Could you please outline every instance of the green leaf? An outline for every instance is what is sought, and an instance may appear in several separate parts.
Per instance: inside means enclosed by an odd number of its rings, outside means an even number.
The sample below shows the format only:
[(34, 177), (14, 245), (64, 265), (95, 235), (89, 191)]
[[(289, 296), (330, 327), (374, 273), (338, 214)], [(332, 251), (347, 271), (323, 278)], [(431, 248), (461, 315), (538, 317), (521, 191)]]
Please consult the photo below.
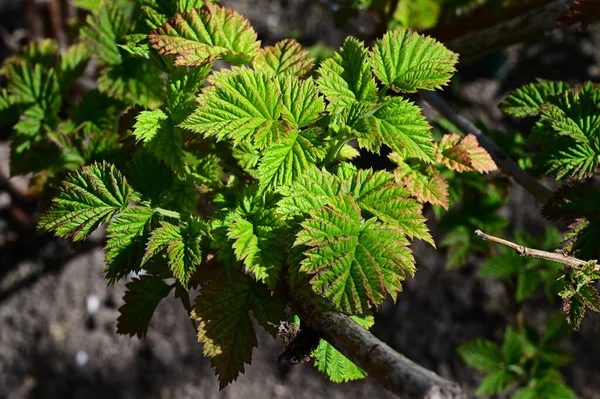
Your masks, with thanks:
[(572, 329), (565, 320), (564, 316), (560, 312), (551, 317), (547, 324), (542, 337), (542, 342), (547, 345), (551, 345), (556, 343), (567, 336), (572, 332)]
[(279, 190), (284, 197), (278, 202), (278, 212), (284, 215), (291, 215), (309, 211), (320, 208), (328, 203), (337, 196), (341, 188), (341, 184), (335, 176), (325, 170), (322, 171), (316, 167), (312, 167), (307, 169), (303, 175), (290, 187), (283, 187)]
[(507, 370), (498, 370), (487, 375), (483, 380), (477, 390), (476, 393), (477, 396), (494, 395), (502, 393), (508, 390), (510, 387), (516, 380), (515, 376)]
[(336, 202), (339, 193), (350, 194), (356, 199), (364, 218), (370, 218), (374, 216), (382, 222), (396, 229), (411, 238), (419, 238), (434, 245), (421, 212), (421, 205), (409, 197), (409, 192), (393, 181), (393, 177), (390, 173), (381, 171), (375, 172), (369, 169), (351, 173), (342, 180), (323, 170), (313, 167), (307, 170), (297, 181), (288, 188), (283, 188), (279, 191), (284, 197), (278, 202), (278, 212), (287, 215), (292, 215), (311, 211)]
[(257, 55), (253, 61), (253, 65), (254, 69), (259, 70), (273, 77), (280, 75), (289, 75), (304, 76), (311, 72), (314, 66), (314, 59), (310, 58), (308, 51), (302, 49), (302, 47), (295, 39), (287, 39), (276, 43), (274, 46), (265, 47), (259, 50)]
[(518, 364), (522, 357), (524, 353), (524, 347), (521, 336), (510, 326), (508, 326), (505, 331), (504, 342), (502, 347), (502, 351), (504, 359), (506, 365)]
[(118, 45), (119, 41), (123, 35), (128, 32), (129, 26), (123, 13), (115, 3), (110, 1), (102, 1), (99, 7), (93, 10), (93, 13), (86, 18), (87, 26), (81, 29), (81, 36), (86, 39), (90, 46), (91, 53), (97, 56), (105, 63), (111, 65), (122, 64), (122, 57)]
[(502, 366), (503, 360), (503, 356), (501, 351), (497, 344), (489, 340), (478, 339), (462, 345), (458, 349), (458, 353), (469, 367), (484, 372), (489, 372), (499, 370)]
[(198, 99), (199, 106), (196, 110), (181, 126), (208, 137), (216, 137), (217, 141), (229, 139), (236, 145), (244, 142), (251, 143), (261, 149), (281, 140), (286, 135), (278, 121), (283, 110), (281, 94), (279, 92), (277, 82), (266, 74), (245, 68), (235, 68), (215, 73), (209, 80), (212, 86), (203, 90)]
[(538, 271), (525, 268), (524, 264), (519, 272), (517, 280), (516, 295), (517, 301), (521, 302), (528, 298), (537, 288), (541, 282)]
[(415, 92), (420, 89), (430, 90), (439, 89), (448, 83), (454, 71), (459, 56), (449, 50), (442, 44), (431, 38), (408, 30), (389, 31), (375, 43), (371, 53), (371, 64), (375, 74), (381, 82), (397, 91), (406, 92)]
[(252, 28), (249, 22), (240, 14), (230, 9), (208, 3), (202, 8), (196, 8), (180, 13), (163, 25), (152, 31), (148, 37), (150, 42), (160, 54), (176, 56), (175, 65), (186, 66), (197, 66), (221, 59), (237, 64), (244, 64), (252, 60), (257, 53), (260, 46), (256, 33)]
[(543, 104), (551, 97), (569, 90), (569, 85), (561, 81), (553, 81), (537, 79), (536, 83), (527, 84), (519, 88), (513, 92), (505, 99), (501, 105), (501, 109), (507, 114), (516, 117), (534, 116), (538, 115)]
[(323, 112), (325, 107), (323, 99), (319, 94), (312, 77), (302, 80), (292, 75), (287, 75), (278, 77), (278, 82), (282, 97), (283, 106), (282, 115), (284, 120), (294, 127), (299, 128), (305, 126), (319, 118)]
[(521, 388), (516, 391), (515, 392), (510, 398), (511, 399), (538, 399), (537, 393), (536, 392), (534, 388), (524, 387), (526, 388)]
[(268, 331), (271, 335), (276, 336), (278, 323), (285, 318), (285, 304), (276, 297), (271, 295), (266, 286), (259, 282), (254, 282), (250, 277), (240, 273), (234, 273), (230, 280), (225, 276), (213, 280), (201, 289), (196, 299), (192, 317), (201, 322), (198, 331), (198, 341), (204, 344), (204, 355), (211, 358), (211, 363), (219, 376), (220, 385), (221, 389), (238, 377), (239, 373), (244, 371), (244, 364), (251, 362), (252, 347), (257, 346), (257, 340), (249, 314), (250, 310), (260, 325)]
[(90, 53), (85, 43), (81, 42), (71, 46), (61, 54), (59, 60), (57, 68), (57, 75), (60, 83), (60, 87), (65, 87), (80, 77), (87, 65), (90, 57)]
[(560, 381), (553, 380), (546, 378), (540, 382), (537, 388), (538, 397), (545, 399), (576, 399), (577, 395), (568, 387), (564, 383)]
[(174, 68), (167, 78), (167, 107), (172, 117), (174, 126), (180, 123), (197, 107), (196, 99), (204, 82), (212, 68), (212, 64), (208, 64), (201, 67), (194, 67), (188, 68), (180, 67)]
[(58, 83), (54, 69), (48, 69), (39, 64), (32, 66), (25, 63), (18, 65), (9, 65), (7, 73), (8, 82), (7, 89), (9, 96), (8, 100), (12, 103), (27, 106), (37, 105), (41, 111), (41, 115), (38, 119), (45, 117), (53, 117), (58, 111), (60, 104), (60, 96)]
[(130, 201), (135, 199), (125, 179), (113, 165), (103, 162), (86, 166), (70, 176), (64, 181), (48, 212), (43, 215), (38, 226), (42, 231), (53, 231), (55, 235), (76, 241), (84, 239), (102, 223), (108, 222), (116, 213), (128, 206)]
[(568, 136), (582, 143), (588, 143), (596, 138), (598, 130), (600, 127), (600, 111), (597, 100), (592, 92), (586, 91), (576, 94), (570, 91), (566, 91), (558, 95), (549, 98), (541, 110), (541, 117), (548, 122), (557, 133), (564, 136)]
[(379, 152), (380, 144), (374, 147), (366, 144), (365, 142), (382, 143), (390, 147), (393, 151), (404, 154), (409, 157), (417, 158), (428, 163), (434, 163), (435, 153), (429, 125), (421, 113), (420, 109), (411, 102), (400, 97), (386, 97), (384, 105), (374, 113), (372, 117), (365, 118), (364, 125), (357, 128), (363, 134), (358, 141), (360, 146), (374, 152)]
[(152, 111), (143, 111), (138, 114), (133, 133), (137, 140), (144, 142), (144, 147), (154, 155), (158, 159), (163, 162), (177, 173), (183, 173), (184, 163), (184, 155), (182, 150), (183, 140), (180, 130), (173, 123), (170, 117), (163, 110), (156, 110)]
[(380, 171), (374, 172), (370, 169), (358, 171), (354, 177), (346, 180), (347, 191), (354, 195), (360, 208), (363, 212), (363, 217), (368, 218), (374, 216), (382, 222), (399, 230), (412, 239), (417, 238), (425, 241), (435, 246), (434, 242), (428, 231), (426, 220), (421, 214), (422, 209), (421, 205), (409, 197), (410, 192), (394, 182), (394, 178), (391, 173)]
[(275, 243), (280, 239), (277, 228), (279, 223), (272, 213), (267, 211), (263, 211), (252, 217), (249, 220), (240, 216), (235, 217), (228, 229), (227, 238), (234, 240), (233, 247), (234, 252), (237, 259), (244, 262), (246, 270), (254, 274), (258, 280), (264, 281), (269, 287), (274, 289), (278, 281), (283, 259), (282, 254)]
[(144, 275), (138, 279), (134, 279), (126, 285), (127, 290), (124, 297), (125, 304), (119, 308), (120, 315), (117, 321), (117, 332), (120, 334), (126, 334), (132, 336), (136, 335), (140, 338), (145, 337), (147, 332), (149, 323), (155, 310), (162, 299), (168, 296), (172, 288), (161, 279), (153, 276)]
[(556, 174), (556, 178), (559, 180), (566, 178), (571, 178), (584, 179), (592, 176), (598, 166), (598, 155), (594, 149), (587, 144), (572, 142), (572, 144), (562, 143), (564, 147), (559, 147), (555, 150), (553, 149), (547, 154), (543, 154), (543, 161), (547, 169), (547, 174)]
[(332, 57), (322, 62), (317, 72), (320, 76), (317, 81), (320, 90), (325, 96), (329, 103), (328, 110), (338, 110), (351, 104), (357, 102), (375, 99), (376, 84), (368, 63), (367, 51), (363, 43), (353, 38), (347, 38), (340, 50)]
[(132, 160), (128, 165), (128, 176), (130, 184), (136, 191), (140, 193), (143, 200), (148, 200), (153, 208), (161, 205), (167, 193), (174, 181), (173, 175), (169, 169), (164, 167), (157, 159), (146, 151), (137, 151)]
[(203, 236), (207, 234), (207, 226), (203, 221), (191, 217), (188, 221), (179, 225), (174, 225), (167, 222), (161, 222), (160, 227), (154, 230), (150, 236), (144, 256), (142, 260), (142, 265), (166, 248), (167, 257), (169, 266), (175, 278), (185, 287), (187, 287), (191, 276), (196, 270), (202, 259), (202, 253), (200, 247), (200, 241)]
[(308, 130), (291, 133), (287, 138), (279, 143), (272, 146), (265, 150), (257, 172), (260, 190), (271, 189), (275, 189), (281, 186), (290, 185), (296, 180), (311, 166), (320, 158), (318, 149), (315, 146), (316, 138), (315, 132)]
[[(367, 373), (352, 362), (326, 341), (321, 339), (317, 348), (311, 355), (315, 360), (314, 366), (327, 375), (331, 381), (338, 383), (351, 381), (361, 379), (366, 377)], [(374, 319), (371, 315), (364, 318), (356, 316), (351, 316), (352, 319), (365, 329), (369, 329), (374, 323)]]
[(118, 123), (121, 111), (122, 103), (101, 93), (96, 89), (87, 92), (83, 97), (77, 106), (71, 109), (70, 115), (73, 121), (77, 126), (82, 128), (87, 136), (99, 135), (105, 138), (118, 131)]
[(144, 252), (144, 248), (150, 231), (155, 223), (155, 212), (151, 209), (139, 206), (124, 208), (111, 222), (107, 229), (107, 242), (105, 246), (106, 278), (109, 284), (127, 276), (132, 271), (139, 271), (141, 268), (141, 262)]
[(512, 276), (518, 272), (521, 259), (515, 252), (504, 251), (503, 253), (493, 256), (486, 261), (479, 272), (479, 276), (496, 279), (506, 279)]
[(140, 60), (129, 56), (124, 56), (122, 63), (109, 66), (101, 70), (101, 74), (98, 78), (98, 89), (103, 93), (111, 97), (122, 101), (130, 105), (139, 105), (150, 108), (155, 108), (164, 102), (164, 81), (160, 75), (160, 70), (154, 67), (144, 60)]
[(305, 251), (306, 258), (302, 261), (301, 270), (312, 275), (311, 283), (316, 292), (330, 299), (344, 311), (355, 314), (362, 314), (370, 307), (379, 305), (388, 293), (394, 300), (401, 289), (400, 283), (405, 277), (406, 272), (413, 274), (415, 270), (413, 258), (406, 239), (402, 233), (378, 222), (374, 218), (365, 221), (361, 216), (359, 207), (355, 200), (346, 195), (337, 198), (336, 203), (310, 212), (311, 218), (301, 223), (303, 229), (298, 233), (295, 245), (304, 245), (310, 248)]

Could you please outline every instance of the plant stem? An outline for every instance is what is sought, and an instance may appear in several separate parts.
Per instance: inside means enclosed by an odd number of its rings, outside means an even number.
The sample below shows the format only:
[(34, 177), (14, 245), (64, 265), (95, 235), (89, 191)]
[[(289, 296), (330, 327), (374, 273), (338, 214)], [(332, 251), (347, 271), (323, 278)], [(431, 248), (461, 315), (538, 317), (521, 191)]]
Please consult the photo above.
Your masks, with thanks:
[(303, 322), (330, 344), (368, 373), (370, 377), (375, 379), (381, 384), (395, 394), (403, 398), (454, 399), (466, 399), (466, 396), (458, 384), (447, 380), (415, 363), (393, 349), (355, 322), (348, 316), (336, 311), (329, 302), (312, 294), (312, 290), (309, 286), (306, 290), (295, 290), (288, 295), (288, 302)]
[(454, 108), (438, 95), (433, 92), (422, 92), (421, 95), (426, 102), (449, 120), (465, 134), (471, 134), (475, 135), (479, 143), (491, 156), (500, 169), (513, 177), (516, 182), (522, 186), (540, 202), (545, 203), (553, 193), (550, 190), (539, 183), (526, 172), (515, 162), (492, 140), (479, 129), (469, 120), (457, 112)]
[[(568, 267), (568, 268), (577, 269), (581, 268), (590, 262), (576, 258), (557, 252), (550, 252), (529, 248), (498, 237), (492, 236), (482, 232), (481, 230), (476, 230), (475, 233), (480, 239), (503, 245), (515, 250), (520, 256), (527, 256), (560, 263)], [(600, 265), (596, 264), (595, 271), (600, 271)]]
[(165, 209), (160, 207), (157, 207), (153, 210), (160, 214), (167, 217), (176, 219), (180, 219), (181, 218), (181, 214), (178, 212)]
[(347, 142), (349, 138), (344, 135), (332, 144), (325, 158), (321, 163), (320, 167), (326, 167), (330, 165), (336, 158), (343, 147)]

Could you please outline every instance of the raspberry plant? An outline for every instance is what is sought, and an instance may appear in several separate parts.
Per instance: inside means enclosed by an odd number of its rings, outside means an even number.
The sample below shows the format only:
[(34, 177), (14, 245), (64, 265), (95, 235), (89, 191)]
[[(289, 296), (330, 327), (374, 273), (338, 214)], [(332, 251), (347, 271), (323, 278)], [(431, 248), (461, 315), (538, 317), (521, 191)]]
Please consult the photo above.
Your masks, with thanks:
[[(110, 285), (130, 277), (117, 325), (118, 333), (144, 337), (158, 303), (173, 292), (191, 316), (203, 347), (217, 373), (222, 388), (237, 378), (249, 362), (257, 341), (252, 318), (271, 335), (283, 334), (287, 349), (280, 359), (301, 361), (312, 356), (316, 367), (337, 383), (366, 377), (366, 373), (337, 349), (317, 333), (340, 338), (335, 332), (312, 331), (315, 317), (338, 321), (362, 333), (374, 324), (373, 313), (386, 297), (396, 300), (406, 276), (417, 272), (410, 244), (417, 238), (435, 246), (423, 215), (423, 205), (429, 203), (451, 232), (440, 245), (449, 247), (449, 266), (461, 266), (473, 252), (489, 253), (490, 246), (473, 238), (473, 228), (501, 231), (508, 223), (496, 213), (507, 199), (494, 178), (485, 180), (479, 176), (496, 170), (495, 162), (473, 134), (458, 135), (458, 128), (434, 137), (430, 125), (408, 94), (443, 88), (451, 79), (459, 56), (434, 39), (403, 28), (390, 30), (370, 46), (350, 36), (334, 55), (318, 63), (292, 38), (263, 48), (249, 22), (239, 13), (208, 0), (80, 1), (76, 5), (90, 12), (78, 42), (63, 50), (52, 40), (34, 41), (6, 61), (1, 71), (9, 80), (0, 97), (0, 115), (13, 125), (11, 173), (36, 172), (33, 187), (55, 197), (39, 221), (39, 229), (73, 241), (82, 241), (102, 225), (106, 227), (106, 280)], [(516, 302), (523, 302), (542, 282), (549, 296), (561, 295), (569, 321), (578, 328), (586, 308), (600, 311), (600, 298), (593, 284), (599, 277), (596, 248), (598, 190), (586, 180), (597, 173), (600, 145), (598, 140), (600, 96), (595, 84), (573, 87), (563, 82), (540, 81), (515, 91), (502, 106), (512, 117), (540, 116), (532, 135), (546, 142), (539, 159), (545, 173), (576, 180), (556, 192), (542, 208), (547, 218), (573, 220), (563, 249), (584, 259), (558, 255), (548, 258), (569, 266), (563, 271), (539, 261), (524, 261), (507, 251), (489, 259), (480, 274), (509, 281), (516, 277)], [(503, 347), (482, 339), (463, 345), (459, 351), (469, 366), (488, 373), (478, 394), (498, 394), (520, 383), (513, 397), (573, 397), (555, 369), (569, 360), (554, 347), (566, 330), (557, 318), (539, 335), (524, 323), (507, 328)], [(402, 2), (389, 26), (431, 26), (417, 8), (440, 7), (435, 1), (423, 1), (414, 9)], [(69, 95), (93, 57), (98, 66), (97, 81), (74, 101)], [(355, 161), (366, 154), (387, 155), (392, 166), (385, 170), (359, 169)], [(534, 168), (515, 136), (510, 149), (526, 169)], [(424, 369), (419, 374), (447, 389), (446, 381)], [(472, 190), (478, 199), (454, 207)], [(550, 229), (544, 247), (554, 246), (556, 232)], [(521, 234), (518, 241), (535, 246), (536, 240)], [(512, 244), (524, 256), (532, 249)], [(378, 340), (367, 352), (385, 345)]]

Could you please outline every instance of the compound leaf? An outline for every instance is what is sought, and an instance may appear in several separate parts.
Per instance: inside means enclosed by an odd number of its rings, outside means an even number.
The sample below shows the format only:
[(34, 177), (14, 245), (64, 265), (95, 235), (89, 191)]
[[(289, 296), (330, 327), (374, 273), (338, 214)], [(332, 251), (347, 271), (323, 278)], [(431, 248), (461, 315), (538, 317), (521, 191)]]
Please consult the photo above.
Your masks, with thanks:
[(254, 68), (272, 76), (285, 75), (290, 75), (303, 76), (308, 74), (314, 68), (314, 59), (309, 58), (309, 52), (302, 49), (301, 45), (294, 39), (287, 39), (276, 43), (274, 46), (265, 47), (259, 50), (257, 55), (253, 61)]
[(106, 267), (105, 268), (106, 278), (109, 284), (114, 282), (126, 276), (132, 271), (139, 271), (143, 254), (145, 245), (154, 220), (155, 214), (154, 210), (145, 207), (137, 206), (127, 207), (116, 216), (107, 229), (107, 242), (105, 248), (106, 255), (105, 256)]
[(211, 358), (211, 363), (219, 376), (220, 385), (221, 389), (238, 377), (239, 373), (244, 371), (244, 364), (249, 364), (251, 360), (252, 348), (257, 346), (257, 340), (249, 313), (251, 311), (261, 326), (274, 336), (277, 332), (276, 326), (285, 316), (285, 304), (279, 301), (277, 297), (272, 296), (264, 284), (254, 281), (248, 276), (241, 273), (235, 273), (228, 279), (224, 273), (223, 277), (211, 281), (201, 289), (194, 306), (192, 317), (200, 322), (198, 329), (198, 341), (204, 344), (204, 354)]
[(91, 52), (99, 57), (105, 63), (111, 65), (121, 64), (122, 58), (118, 45), (120, 39), (130, 29), (123, 13), (115, 2), (103, 1), (100, 6), (94, 9), (92, 14), (88, 15), (87, 20), (87, 26), (81, 29), (81, 34), (87, 41), (91, 48)]
[(183, 173), (184, 161), (184, 154), (182, 149), (183, 141), (179, 128), (173, 125), (173, 121), (168, 114), (161, 110), (154, 110), (152, 111), (143, 111), (138, 114), (133, 133), (137, 140), (144, 142), (144, 147), (154, 155), (158, 160), (162, 161), (177, 173)]
[[(364, 118), (364, 124), (357, 129), (362, 133), (358, 140), (360, 146), (378, 154), (381, 143), (385, 144), (395, 151), (430, 163), (434, 162), (435, 154), (429, 125), (421, 113), (420, 109), (411, 102), (400, 97), (387, 97), (383, 106), (374, 112), (373, 116)], [(380, 143), (376, 146), (364, 144), (365, 142)]]
[(276, 82), (266, 74), (246, 68), (236, 68), (216, 73), (208, 80), (213, 85), (205, 90), (198, 98), (199, 108), (180, 125), (208, 137), (216, 137), (217, 141), (228, 139), (237, 145), (243, 142), (253, 143), (259, 148), (263, 148), (281, 139), (281, 135), (285, 133), (278, 121), (282, 111), (282, 100)]
[(318, 70), (319, 77), (317, 81), (320, 90), (325, 96), (329, 104), (328, 109), (335, 110), (348, 106), (355, 102), (370, 100), (375, 99), (376, 84), (368, 63), (367, 51), (363, 43), (353, 38), (348, 38), (338, 52), (332, 57), (322, 62)]
[(264, 281), (269, 287), (274, 288), (279, 278), (279, 273), (282, 263), (282, 258), (281, 253), (275, 244), (278, 239), (277, 230), (278, 221), (271, 212), (263, 211), (247, 219), (241, 216), (235, 217), (228, 228), (227, 238), (234, 240), (233, 247), (234, 252), (237, 259), (244, 262), (246, 270), (254, 274), (258, 280)]
[(144, 337), (147, 332), (149, 323), (155, 310), (162, 299), (168, 296), (172, 288), (161, 279), (153, 276), (143, 275), (139, 279), (135, 278), (126, 285), (127, 290), (124, 297), (125, 304), (119, 308), (120, 315), (117, 321), (117, 332), (120, 334), (136, 335), (140, 338)]
[(319, 118), (325, 107), (324, 102), (318, 91), (312, 78), (302, 80), (292, 75), (280, 76), (278, 80), (280, 90), (282, 95), (283, 109), (283, 119), (288, 122), (291, 126), (298, 128), (305, 126)]
[(414, 261), (406, 239), (402, 233), (378, 222), (373, 218), (365, 221), (361, 216), (360, 209), (355, 200), (345, 194), (338, 197), (335, 203), (310, 212), (310, 218), (301, 223), (302, 229), (297, 235), (295, 246), (302, 245), (309, 247), (305, 252), (306, 257), (302, 262), (300, 270), (312, 275), (311, 284), (316, 292), (332, 300), (334, 304), (344, 311), (355, 314), (364, 314), (369, 307), (380, 305), (386, 294), (390, 294), (394, 300), (401, 287), (400, 282), (404, 279), (406, 272), (413, 274), (415, 270)]
[(199, 91), (212, 68), (212, 64), (208, 64), (200, 67), (189, 67), (191, 68), (178, 67), (174, 68), (169, 75), (167, 81), (167, 107), (172, 117), (174, 126), (183, 121), (197, 106), (196, 99)]
[(208, 2), (203, 8), (196, 8), (180, 13), (163, 25), (152, 31), (149, 35), (149, 41), (160, 54), (176, 56), (175, 65), (184, 66), (197, 66), (221, 59), (237, 64), (243, 64), (252, 60), (256, 54), (260, 46), (256, 33), (252, 28), (249, 22), (240, 14), (228, 8), (218, 6)]
[(43, 215), (39, 224), (39, 228), (45, 231), (53, 231), (55, 235), (77, 241), (85, 238), (98, 227), (100, 223), (108, 222), (116, 213), (128, 206), (130, 201), (135, 199), (135, 195), (131, 191), (125, 179), (113, 165), (103, 162), (83, 167), (66, 179), (48, 212)]
[(259, 180), (259, 186), (261, 190), (268, 189), (273, 189), (278, 187), (292, 184), (294, 180), (298, 179), (310, 166), (315, 164), (316, 160), (320, 158), (318, 150), (315, 145), (316, 137), (315, 133), (311, 130), (293, 132), (281, 142), (266, 149), (258, 167), (257, 175)]
[(200, 247), (200, 240), (206, 234), (207, 226), (201, 220), (194, 218), (190, 218), (187, 222), (177, 225), (166, 222), (161, 222), (160, 227), (154, 230), (150, 236), (144, 256), (141, 263), (143, 264), (163, 250), (166, 249), (168, 264), (175, 278), (185, 287), (187, 287), (191, 276), (196, 270), (202, 259), (202, 253)]
[(548, 99), (541, 110), (542, 119), (546, 120), (558, 134), (571, 137), (578, 142), (589, 144), (590, 140), (594, 140), (600, 127), (600, 109), (597, 103), (595, 94), (590, 90), (585, 90), (580, 93), (574, 93), (571, 91), (566, 91)]
[(497, 370), (485, 376), (478, 389), (475, 394), (479, 396), (490, 395), (494, 395), (502, 393), (508, 390), (512, 384), (516, 381), (515, 375), (507, 370)]
[(174, 183), (173, 175), (169, 168), (165, 168), (156, 158), (146, 151), (137, 151), (132, 160), (128, 165), (128, 178), (131, 185), (136, 191), (140, 193), (143, 200), (148, 200), (153, 208), (161, 205), (169, 189)]
[(478, 339), (462, 345), (458, 349), (458, 353), (469, 367), (484, 372), (488, 372), (495, 371), (502, 367), (503, 357), (501, 350), (496, 343), (488, 340)]
[(548, 98), (552, 97), (569, 90), (569, 85), (561, 81), (553, 81), (538, 79), (536, 83), (530, 83), (519, 88), (512, 93), (505, 99), (501, 105), (501, 109), (507, 114), (516, 117), (534, 116), (539, 114), (541, 108)]
[(407, 92), (415, 92), (420, 89), (431, 90), (438, 89), (447, 84), (455, 70), (455, 65), (458, 59), (457, 55), (449, 50), (441, 43), (427, 36), (421, 35), (411, 31), (402, 29), (387, 32), (383, 37), (376, 42), (372, 50), (370, 60), (375, 74), (381, 82), (396, 91)]

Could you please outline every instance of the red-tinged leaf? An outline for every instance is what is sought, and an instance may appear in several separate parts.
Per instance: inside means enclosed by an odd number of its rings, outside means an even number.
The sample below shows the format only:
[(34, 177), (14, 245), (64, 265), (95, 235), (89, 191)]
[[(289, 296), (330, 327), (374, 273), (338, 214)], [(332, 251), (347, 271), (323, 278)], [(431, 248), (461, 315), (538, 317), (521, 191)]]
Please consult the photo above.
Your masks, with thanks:
[(287, 39), (277, 43), (273, 46), (266, 47), (260, 50), (253, 62), (254, 68), (272, 76), (276, 76), (282, 74), (290, 74), (300, 76), (308, 74), (314, 68), (314, 59), (309, 58), (309, 52), (302, 49), (301, 45), (293, 39)]
[(188, 66), (199, 66), (221, 58), (236, 64), (244, 64), (252, 60), (256, 54), (260, 46), (256, 33), (250, 25), (249, 21), (240, 14), (230, 9), (208, 3), (202, 8), (197, 8), (183, 12), (172, 18), (165, 24), (152, 31), (148, 37), (151, 44), (161, 54), (176, 55), (175, 65)]
[(437, 169), (429, 167), (424, 172), (413, 170), (405, 174), (400, 174), (398, 169), (396, 172), (396, 181), (403, 184), (419, 202), (423, 203), (428, 202), (434, 205), (439, 205), (446, 209), (449, 207), (448, 194), (448, 184)]
[(457, 134), (453, 133), (444, 136), (437, 146), (437, 161), (442, 163), (450, 169), (458, 172), (475, 171), (482, 173), (487, 173), (498, 169), (488, 152), (480, 146), (475, 136), (470, 134), (463, 138)]
[(489, 154), (484, 148), (480, 147), (476, 137), (471, 134), (469, 134), (461, 140), (461, 148), (465, 149), (469, 155), (471, 159), (473, 169), (478, 172), (483, 173), (488, 173), (497, 170), (497, 166)]

